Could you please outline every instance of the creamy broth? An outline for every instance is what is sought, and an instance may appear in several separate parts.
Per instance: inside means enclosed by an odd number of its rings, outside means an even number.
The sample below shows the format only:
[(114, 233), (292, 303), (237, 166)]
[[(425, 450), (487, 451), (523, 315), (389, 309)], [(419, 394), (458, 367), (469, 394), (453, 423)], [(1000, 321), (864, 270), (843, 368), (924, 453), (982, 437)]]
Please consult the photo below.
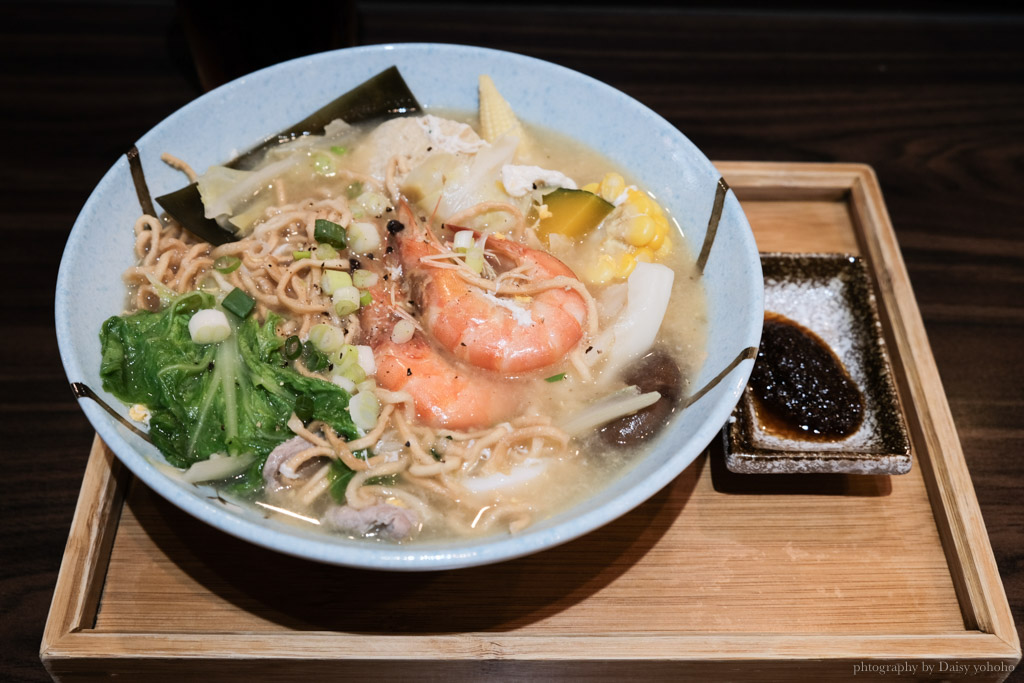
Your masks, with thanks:
[[(414, 172), (397, 163), (380, 174), (382, 151), (370, 148), (373, 126), (337, 132), (331, 140), (301, 153), (308, 160), (284, 170), (238, 208), (249, 236), (233, 246), (204, 250), (185, 234), (178, 238), (203, 261), (191, 281), (222, 296), (233, 285), (252, 296), (259, 320), (275, 313), (283, 317), (276, 332), (309, 343), (324, 326), (334, 326), (344, 338), (343, 351), (322, 351), (332, 364), (324, 370), (296, 369), (359, 392), (376, 391), (379, 417), (362, 425), (350, 442), (375, 441), (367, 452), (350, 448), (317, 423), (291, 425), (299, 450), (269, 457), (276, 465), (256, 503), (285, 519), (304, 520), (343, 535), (397, 543), (519, 531), (589, 496), (629, 470), (645, 452), (648, 440), (629, 447), (610, 445), (593, 430), (565, 442), (559, 428), (571, 416), (628, 385), (604, 370), (604, 359), (580, 369), (591, 339), (589, 312), (578, 344), (551, 362), (524, 370), (496, 371), (455, 358), (463, 350), (441, 348), (419, 296), (438, 271), (427, 268), (417, 275), (404, 259), (417, 245), (410, 222), (427, 224), (448, 248), (456, 233), (431, 214), (423, 200), (403, 216), (390, 174), (408, 180)], [(704, 291), (694, 261), (672, 217), (666, 213), (672, 247), (656, 259), (674, 272), (670, 302), (653, 347), (668, 354), (680, 370), (684, 397), (704, 359), (707, 322)], [(609, 248), (599, 229), (579, 239), (553, 237), (547, 245), (531, 234), (539, 215), (529, 199), (521, 202), (526, 230), (520, 242), (555, 256), (581, 277), (594, 301), (599, 333), (615, 323), (625, 298), (626, 278), (595, 282), (584, 276)], [(483, 416), (426, 419), (415, 386), (427, 366), (402, 355), (418, 340), (454, 376), (492, 388), (472, 394), (497, 403), (515, 401), (513, 409), (481, 409)], [(617, 171), (630, 187), (629, 173), (571, 139), (528, 126), (514, 164), (557, 170), (584, 188)], [(319, 217), (348, 227), (348, 246), (333, 259), (319, 251), (311, 224)], [(354, 312), (338, 306), (337, 288), (327, 297), (325, 273), (347, 270), (361, 299)], [(497, 209), (460, 222), (460, 227), (479, 228), (515, 238), (511, 211)], [(372, 349), (376, 374), (339, 375), (349, 347)], [(161, 290), (142, 277), (130, 277), (132, 308), (158, 308)], [(542, 294), (507, 295), (494, 305), (521, 316)], [(370, 468), (338, 478), (339, 461), (354, 463), (368, 456)], [(549, 298), (581, 306), (586, 298), (555, 286)], [(407, 379), (382, 377), (390, 360), (407, 364)], [(216, 273), (213, 264), (227, 255), (241, 262), (234, 272)], [(474, 117), (445, 110), (434, 114), (478, 128)], [(510, 263), (490, 253), (486, 262), (501, 274)], [(371, 231), (361, 250), (353, 246), (360, 237), (356, 223)], [(137, 246), (144, 267), (153, 246)], [(501, 244), (496, 237), (488, 239), (488, 252)], [(459, 263), (469, 252), (459, 252), (450, 262)], [(283, 158), (276, 150), (264, 164)], [(413, 329), (406, 339), (404, 321)], [(510, 440), (513, 429), (524, 435)]]

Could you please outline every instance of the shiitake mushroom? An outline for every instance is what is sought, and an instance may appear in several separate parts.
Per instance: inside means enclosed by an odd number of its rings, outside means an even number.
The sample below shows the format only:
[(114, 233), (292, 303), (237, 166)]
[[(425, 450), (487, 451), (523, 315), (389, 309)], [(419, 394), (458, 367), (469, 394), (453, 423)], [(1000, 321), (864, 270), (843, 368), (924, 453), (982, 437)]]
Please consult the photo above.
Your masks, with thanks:
[(618, 446), (636, 446), (659, 431), (667, 422), (682, 394), (683, 376), (678, 366), (669, 353), (661, 349), (655, 349), (633, 363), (625, 370), (624, 379), (628, 384), (636, 385), (642, 393), (656, 391), (661, 394), (661, 398), (653, 404), (633, 414), (609, 422), (599, 430), (599, 436), (606, 444)]

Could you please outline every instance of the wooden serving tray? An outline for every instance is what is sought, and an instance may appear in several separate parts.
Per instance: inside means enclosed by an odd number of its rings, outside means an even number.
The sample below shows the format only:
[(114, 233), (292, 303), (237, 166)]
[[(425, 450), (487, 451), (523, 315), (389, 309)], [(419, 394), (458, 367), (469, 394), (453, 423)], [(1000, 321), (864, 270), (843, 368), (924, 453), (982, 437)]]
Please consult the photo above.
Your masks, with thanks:
[(460, 679), (640, 678), (776, 680), (782, 678), (863, 679), (867, 674), (1002, 681), (1021, 659), (1020, 646), (950, 413), (876, 178), (870, 168), (858, 165), (722, 163), (718, 165), (743, 204), (762, 251), (844, 252), (862, 255), (869, 263), (913, 446), (914, 469), (904, 476), (808, 475), (741, 475), (727, 472), (717, 443), (654, 498), (623, 518), (571, 543), (530, 557), (482, 568), (419, 574), (376, 573), (314, 564), (248, 545), (189, 517), (134, 480), (99, 440), (94, 443), (41, 646), (41, 657), (51, 676), (64, 682), (126, 676), (129, 680), (176, 681), (195, 673), (207, 680)]

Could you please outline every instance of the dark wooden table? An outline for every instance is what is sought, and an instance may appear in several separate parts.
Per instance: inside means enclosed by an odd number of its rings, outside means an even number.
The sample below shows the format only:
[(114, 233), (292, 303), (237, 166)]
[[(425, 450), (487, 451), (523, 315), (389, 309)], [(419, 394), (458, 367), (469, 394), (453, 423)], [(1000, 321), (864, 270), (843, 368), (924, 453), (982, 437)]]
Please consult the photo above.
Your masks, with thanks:
[[(876, 169), (906, 261), (1019, 630), (1024, 622), (1024, 368), (1020, 360), (1024, 312), (1024, 17), (1019, 14), (954, 13), (757, 13), (670, 9), (664, 2), (613, 11), (582, 5), (532, 6), (529, 11), (438, 8), (388, 3), (289, 3), (292, 19), (275, 20), (259, 3), (221, 35), (244, 35), (245, 40), (209, 42), (200, 22), (181, 22), (174, 4), (155, 1), (60, 4), (49, 2), (0, 4), (0, 74), (2, 275), (0, 436), (5, 478), (0, 504), (0, 679), (45, 680), (38, 648), (93, 432), (71, 396), (58, 356), (52, 321), (54, 285), (63, 244), (78, 211), (104, 171), (146, 130), (219, 80), (244, 69), (311, 51), (354, 44), (427, 40), (486, 45), (536, 56), (589, 74), (634, 96), (678, 126), (714, 160), (863, 161)], [(205, 65), (197, 74), (188, 38)], [(195, 19), (198, 3), (181, 3)]]

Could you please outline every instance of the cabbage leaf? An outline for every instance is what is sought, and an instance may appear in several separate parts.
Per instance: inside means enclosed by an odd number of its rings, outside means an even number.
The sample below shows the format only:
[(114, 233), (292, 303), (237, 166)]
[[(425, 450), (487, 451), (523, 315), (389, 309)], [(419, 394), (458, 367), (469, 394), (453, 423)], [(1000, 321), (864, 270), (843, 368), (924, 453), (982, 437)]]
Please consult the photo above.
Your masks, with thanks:
[(215, 344), (194, 344), (188, 329), (188, 321), (198, 309), (214, 307), (216, 301), (211, 294), (196, 291), (181, 296), (160, 312), (143, 311), (107, 319), (101, 330), (102, 359), (100, 372), (104, 389), (124, 402), (145, 404), (151, 412), (150, 436), (170, 464), (184, 469), (217, 453), (235, 456), (250, 454), (257, 456), (256, 463), (245, 478), (249, 489), (261, 479), (254, 476), (272, 449), (293, 435), (287, 426), (298, 396), (309, 396), (314, 402), (313, 418), (325, 421), (348, 440), (357, 437), (348, 409), (349, 393), (329, 381), (303, 376), (288, 364), (281, 352), (284, 342), (275, 329), (280, 317), (270, 313), (262, 326), (253, 315), (236, 325), (230, 338)]

